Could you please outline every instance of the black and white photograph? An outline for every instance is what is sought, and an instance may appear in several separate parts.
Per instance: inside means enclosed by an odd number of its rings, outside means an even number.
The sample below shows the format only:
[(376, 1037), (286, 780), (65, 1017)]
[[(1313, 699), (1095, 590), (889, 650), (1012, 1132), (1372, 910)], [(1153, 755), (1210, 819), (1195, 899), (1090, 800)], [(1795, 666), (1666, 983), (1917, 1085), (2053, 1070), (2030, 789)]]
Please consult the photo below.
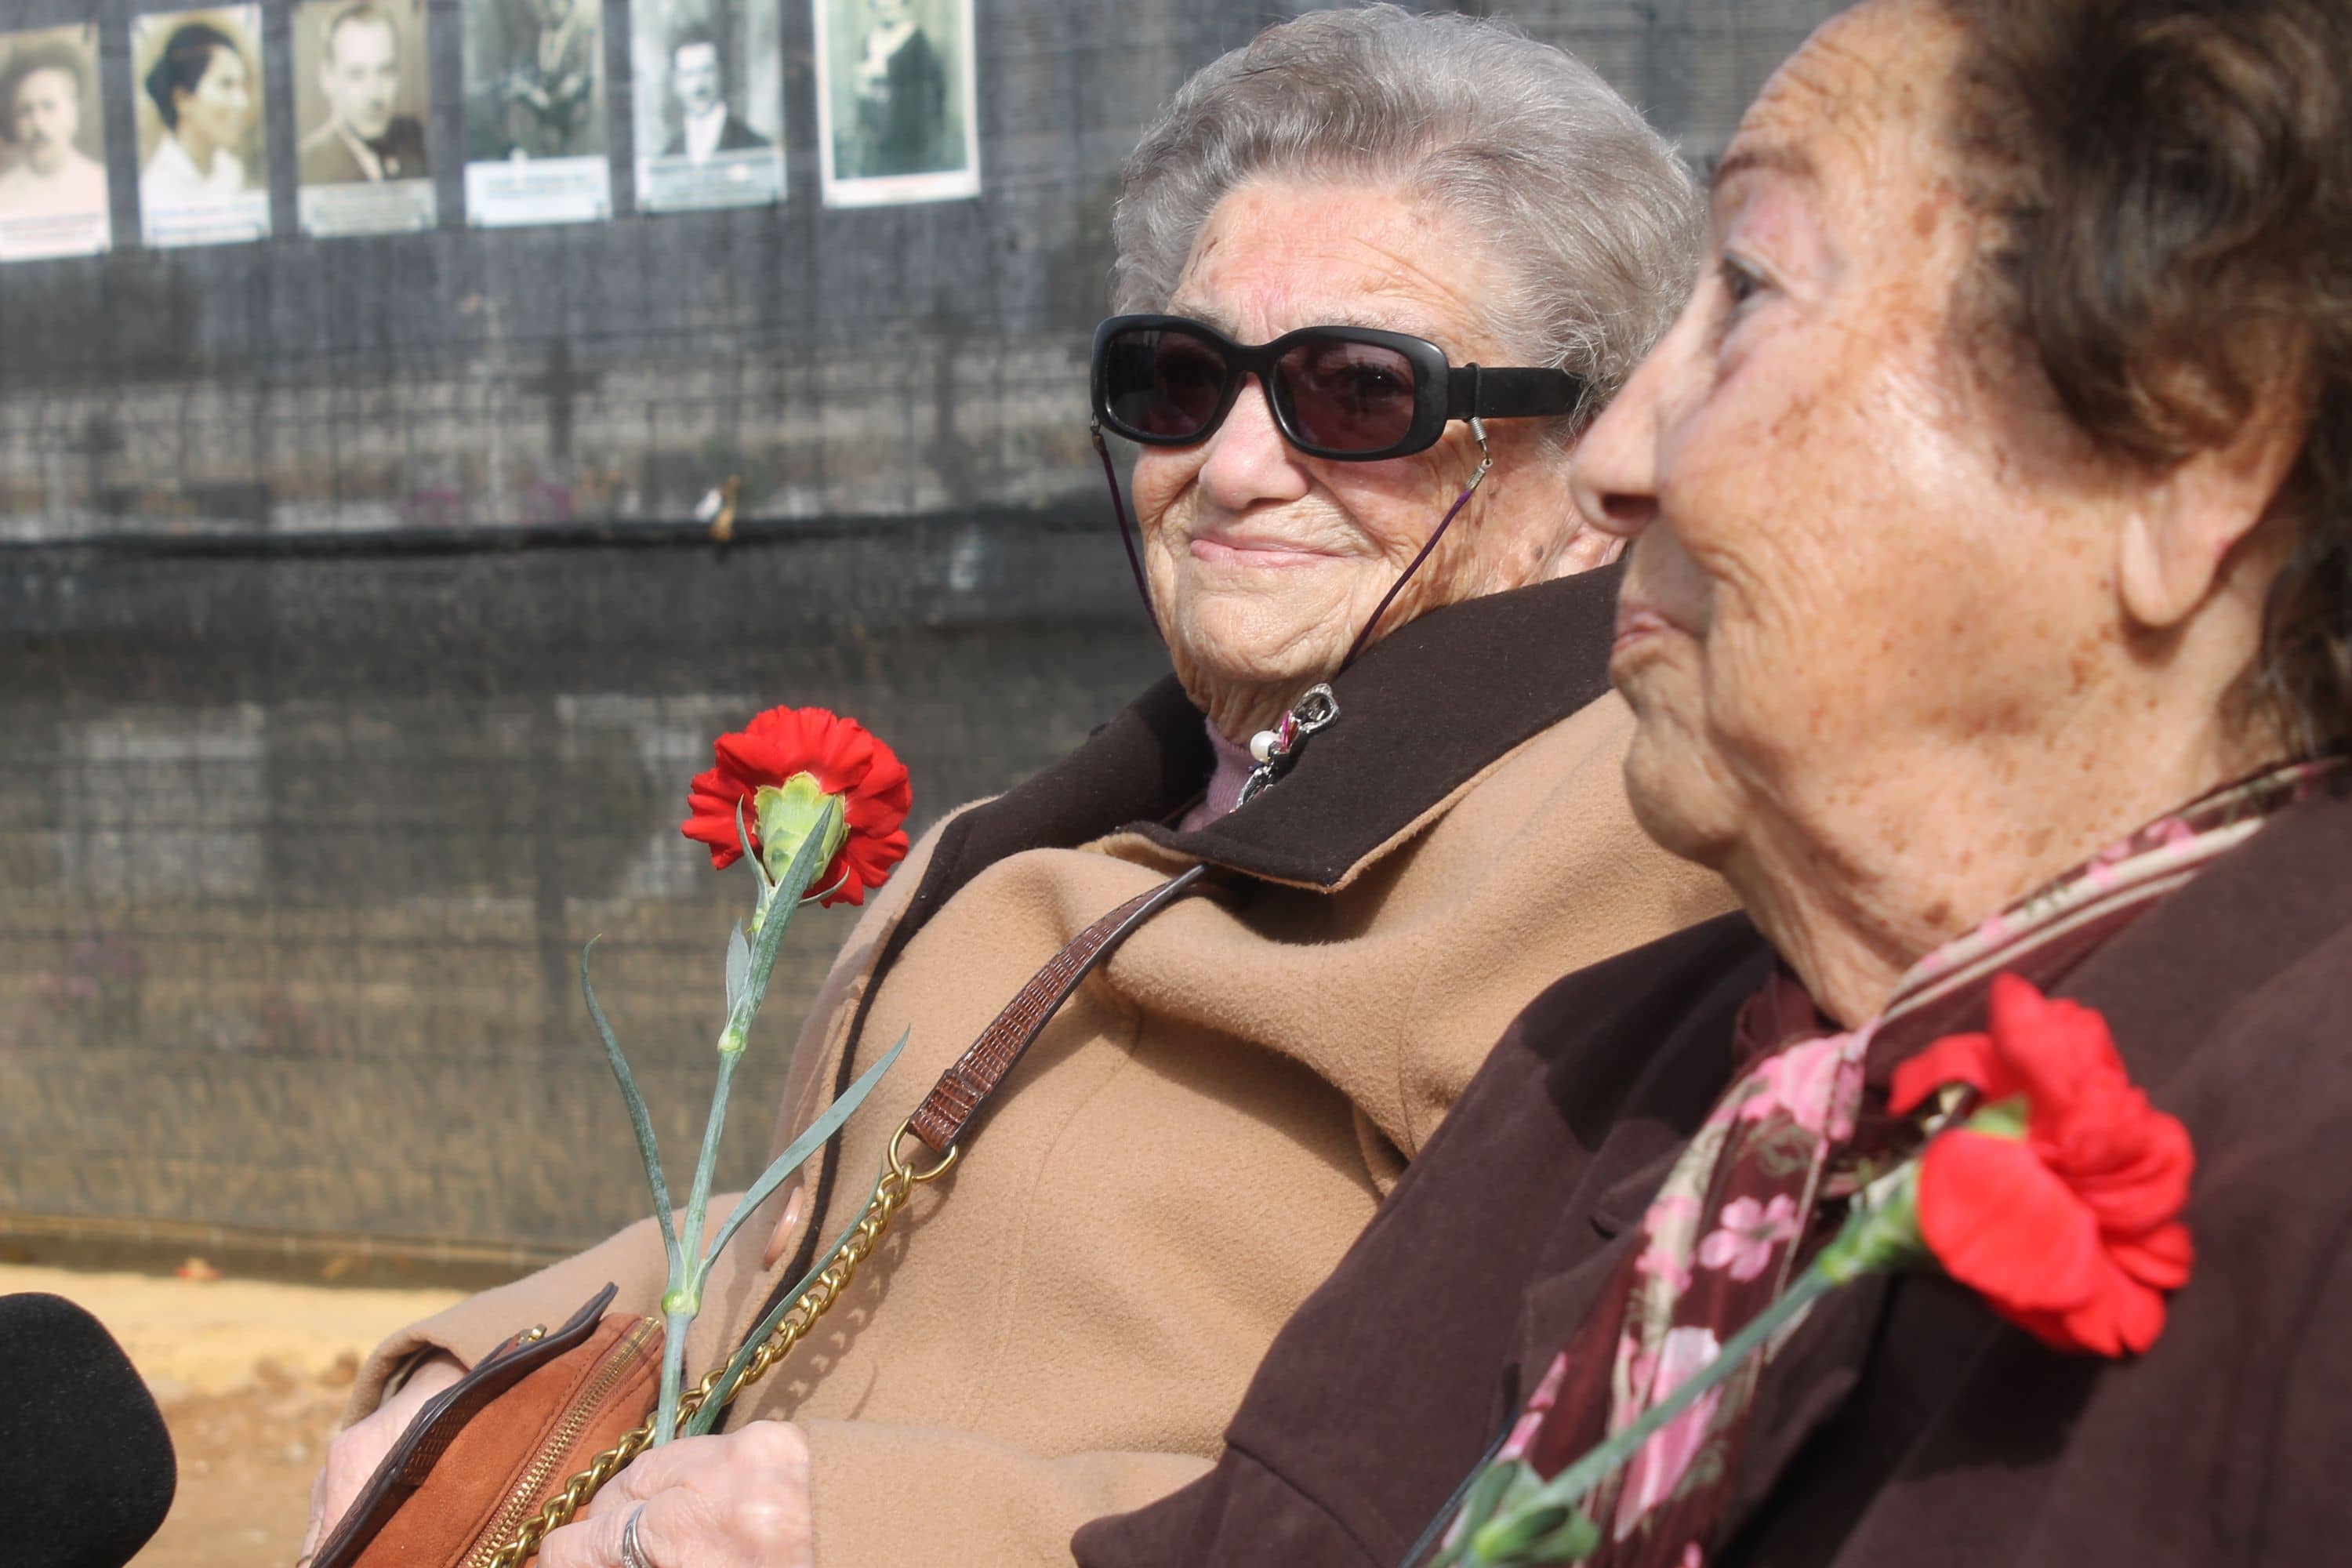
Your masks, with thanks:
[(484, 226), (604, 220), (611, 216), (608, 115), (601, 9), (598, 0), (464, 0), (463, 39), (467, 221)]
[(830, 206), (879, 205), (971, 197), (980, 193), (978, 149), (972, 110), (975, 94), (972, 0), (814, 0), (815, 49), (819, 70), (819, 134), (824, 202)]
[(111, 237), (97, 63), (98, 28), (92, 25), (0, 35), (0, 261), (101, 253), (110, 247)]
[(429, 62), (425, 0), (308, 0), (295, 8), (292, 18), (293, 88), (299, 141), (297, 161), (299, 220), (304, 234), (325, 237), (412, 231), (433, 227), (436, 215), (426, 128), (429, 116)]
[(665, 211), (768, 204), (783, 198), (782, 0), (640, 0), (633, 8), (632, 50), (638, 206), (648, 211)]
[(135, 85), (140, 204), (144, 241), (152, 247), (165, 247), (261, 240), (270, 235), (260, 6), (247, 5), (141, 16), (131, 22), (132, 79)]

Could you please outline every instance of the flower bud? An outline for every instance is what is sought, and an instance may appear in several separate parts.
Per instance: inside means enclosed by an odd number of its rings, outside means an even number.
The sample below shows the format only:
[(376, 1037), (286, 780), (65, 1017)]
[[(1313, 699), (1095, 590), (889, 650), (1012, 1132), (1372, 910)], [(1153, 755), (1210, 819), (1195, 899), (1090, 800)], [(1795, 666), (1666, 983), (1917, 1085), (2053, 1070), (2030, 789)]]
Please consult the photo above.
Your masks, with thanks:
[(803, 892), (822, 890), (822, 879), (840, 851), (849, 834), (845, 815), (832, 808), (839, 798), (826, 794), (812, 773), (801, 772), (789, 776), (781, 786), (762, 785), (754, 795), (761, 858), (772, 881), (781, 880), (810, 834), (823, 826), (826, 835), (818, 861), (817, 882)]
[(1492, 1563), (1568, 1561), (1588, 1554), (1599, 1544), (1599, 1531), (1580, 1510), (1563, 1504), (1551, 1504), (1519, 1510), (1486, 1523), (1475, 1531), (1472, 1541), (1473, 1561)]
[(1858, 1195), (1852, 1214), (1837, 1237), (1822, 1251), (1815, 1266), (1841, 1287), (1866, 1273), (1891, 1273), (1925, 1259), (1927, 1252), (1920, 1232), (1917, 1213), (1917, 1163), (1908, 1160)]

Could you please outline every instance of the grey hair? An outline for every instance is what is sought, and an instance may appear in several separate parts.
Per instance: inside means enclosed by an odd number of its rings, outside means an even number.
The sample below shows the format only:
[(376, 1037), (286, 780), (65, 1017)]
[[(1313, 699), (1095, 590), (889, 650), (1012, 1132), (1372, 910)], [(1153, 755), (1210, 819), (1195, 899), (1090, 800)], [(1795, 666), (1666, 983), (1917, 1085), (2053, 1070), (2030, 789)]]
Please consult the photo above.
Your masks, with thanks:
[(1504, 23), (1382, 5), (1313, 13), (1271, 28), (1200, 70), (1181, 87), (1126, 163), (1114, 223), (1113, 309), (1122, 313), (1166, 309), (1201, 229), (1225, 195), (1258, 177), (1365, 178), (1391, 184), (1465, 219), (1484, 240), (1493, 334), (1526, 363), (1568, 368), (1592, 385), (1579, 424), (1603, 406), (1679, 311), (1696, 273), (1701, 223), (1697, 187), (1673, 149), (1590, 66)]

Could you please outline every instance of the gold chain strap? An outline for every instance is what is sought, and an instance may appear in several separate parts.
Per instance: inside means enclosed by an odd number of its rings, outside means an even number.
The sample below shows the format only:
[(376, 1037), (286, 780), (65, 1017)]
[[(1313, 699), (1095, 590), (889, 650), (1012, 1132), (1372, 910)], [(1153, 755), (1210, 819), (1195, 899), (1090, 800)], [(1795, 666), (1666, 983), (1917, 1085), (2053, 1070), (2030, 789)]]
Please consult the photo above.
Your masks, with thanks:
[[(899, 1156), (898, 1149), (910, 1134), (903, 1122), (886, 1152), (881, 1172), (862, 1220), (834, 1253), (820, 1274), (754, 1352), (728, 1402), (761, 1380), (829, 1310), (918, 1185), (939, 1179), (955, 1163), (960, 1150), (953, 1146), (929, 1169), (918, 1171)], [(657, 1412), (576, 1474), (489, 1559), (488, 1568), (520, 1568), (536, 1554), (546, 1535), (568, 1523), (623, 1468), (651, 1445)], [(722, 1365), (681, 1396), (677, 1419), (682, 1426), (711, 1395), (725, 1370)]]

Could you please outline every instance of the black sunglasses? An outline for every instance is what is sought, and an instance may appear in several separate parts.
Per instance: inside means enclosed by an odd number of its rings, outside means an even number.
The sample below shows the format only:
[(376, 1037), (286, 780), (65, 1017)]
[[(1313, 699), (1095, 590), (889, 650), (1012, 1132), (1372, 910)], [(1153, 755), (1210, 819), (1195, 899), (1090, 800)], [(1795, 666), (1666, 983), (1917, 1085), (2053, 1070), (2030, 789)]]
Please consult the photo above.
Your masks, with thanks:
[(1104, 426), (1140, 445), (1181, 447), (1207, 438), (1229, 415), (1246, 376), (1257, 376), (1279, 431), (1293, 447), (1310, 456), (1335, 460), (1369, 461), (1404, 456), (1433, 446), (1450, 420), (1562, 416), (1575, 411), (1586, 389), (1582, 379), (1559, 369), (1451, 366), (1438, 345), (1407, 334), (1350, 326), (1307, 326), (1261, 345), (1241, 345), (1203, 323), (1174, 315), (1111, 317), (1096, 330), (1091, 376), (1094, 412)]

